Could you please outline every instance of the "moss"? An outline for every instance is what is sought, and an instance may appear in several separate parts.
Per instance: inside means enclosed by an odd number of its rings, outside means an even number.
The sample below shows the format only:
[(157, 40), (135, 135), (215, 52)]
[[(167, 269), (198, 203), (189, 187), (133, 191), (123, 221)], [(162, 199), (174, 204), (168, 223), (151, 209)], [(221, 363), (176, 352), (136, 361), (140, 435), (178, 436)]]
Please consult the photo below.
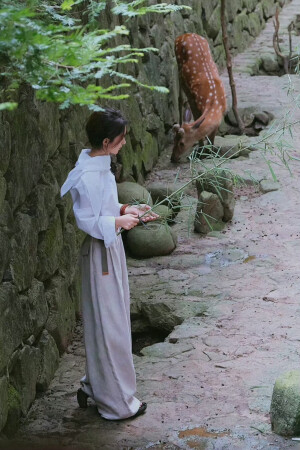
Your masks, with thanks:
[(8, 388), (8, 408), (11, 409), (20, 409), (21, 407), (21, 397), (19, 393), (12, 384), (9, 383)]
[(142, 142), (142, 148), (141, 157), (145, 171), (148, 172), (151, 170), (155, 162), (157, 161), (158, 157), (158, 148), (156, 140), (153, 137), (150, 133), (146, 132), (144, 135)]

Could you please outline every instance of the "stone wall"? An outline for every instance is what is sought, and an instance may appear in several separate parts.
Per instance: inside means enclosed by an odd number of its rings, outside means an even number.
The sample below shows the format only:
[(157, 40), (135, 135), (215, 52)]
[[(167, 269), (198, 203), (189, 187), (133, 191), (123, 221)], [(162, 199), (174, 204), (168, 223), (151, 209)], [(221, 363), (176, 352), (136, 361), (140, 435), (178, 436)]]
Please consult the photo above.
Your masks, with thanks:
[[(80, 308), (80, 280), (77, 262), (78, 250), (84, 237), (76, 228), (71, 210), (72, 206), (70, 196), (60, 199), (59, 190), (68, 172), (74, 164), (80, 151), (86, 144), (83, 126), (88, 114), (87, 109), (73, 108), (68, 111), (60, 111), (56, 105), (36, 101), (32, 90), (23, 85), (19, 92), (19, 108), (14, 112), (3, 112), (0, 116), (0, 368), (0, 429), (9, 436), (13, 433), (20, 416), (26, 414), (37, 393), (46, 389), (58, 365), (59, 357), (65, 350), (72, 337), (75, 321)], [(179, 0), (193, 7), (191, 12), (174, 13), (165, 16), (151, 15), (132, 20), (129, 41), (135, 46), (156, 46), (159, 50), (159, 54), (147, 54), (139, 66), (128, 66), (128, 73), (134, 73), (142, 83), (167, 85), (170, 95), (163, 95), (149, 90), (133, 89), (129, 99), (118, 105), (130, 121), (130, 131), (120, 161), (122, 165), (121, 178), (143, 182), (144, 176), (151, 170), (167, 141), (169, 132), (174, 122), (178, 121), (178, 80), (173, 48), (174, 37), (185, 32), (195, 32), (208, 37), (216, 61), (220, 66), (224, 65), (224, 52), (222, 46), (219, 13), (219, 0)], [(229, 29), (233, 51), (241, 51), (262, 29), (266, 19), (275, 13), (275, 0), (231, 0), (228, 4)], [(113, 17), (108, 12), (101, 18), (102, 26), (122, 19)]]

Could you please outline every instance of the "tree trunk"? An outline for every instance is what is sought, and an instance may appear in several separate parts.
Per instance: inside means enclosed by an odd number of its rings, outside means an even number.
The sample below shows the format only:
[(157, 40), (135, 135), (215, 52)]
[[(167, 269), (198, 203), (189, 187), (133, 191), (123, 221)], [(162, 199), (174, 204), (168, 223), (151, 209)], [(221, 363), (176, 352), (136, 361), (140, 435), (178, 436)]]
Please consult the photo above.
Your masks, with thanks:
[(232, 95), (232, 108), (240, 131), (240, 135), (244, 133), (244, 124), (239, 114), (237, 107), (237, 99), (236, 88), (232, 68), (232, 64), (231, 55), (229, 50), (227, 30), (225, 16), (226, 0), (221, 0), (221, 22), (223, 42), (226, 58), (227, 69), (229, 77), (230, 84)]

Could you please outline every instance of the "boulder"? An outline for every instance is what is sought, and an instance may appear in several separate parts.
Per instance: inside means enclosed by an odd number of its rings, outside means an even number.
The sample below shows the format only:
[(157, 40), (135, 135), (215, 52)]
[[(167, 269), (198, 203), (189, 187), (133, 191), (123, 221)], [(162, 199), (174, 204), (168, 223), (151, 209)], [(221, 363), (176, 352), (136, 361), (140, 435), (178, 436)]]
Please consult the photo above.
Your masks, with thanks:
[(6, 376), (4, 376), (0, 378), (0, 430), (2, 429), (6, 422), (8, 414), (8, 384)]
[(122, 183), (117, 184), (119, 202), (123, 204), (127, 203), (130, 204), (135, 202), (144, 203), (148, 204), (152, 206), (153, 202), (150, 194), (147, 189), (137, 183), (127, 181)]
[(194, 349), (193, 345), (189, 343), (183, 343), (185, 342), (180, 343), (172, 344), (168, 342), (160, 342), (153, 345), (145, 347), (139, 352), (145, 356), (159, 358), (171, 358), (173, 357)]
[(32, 191), (28, 198), (27, 204), (28, 214), (34, 214), (37, 224), (37, 231), (43, 231), (47, 230), (49, 224), (49, 220), (53, 214), (55, 210), (55, 199), (58, 192), (58, 186), (50, 185), (38, 184)]
[(67, 223), (67, 224), (63, 232), (63, 246), (62, 251), (60, 256), (60, 260), (58, 268), (59, 269), (59, 273), (70, 280), (72, 280), (75, 272), (77, 268), (78, 258), (79, 257), (78, 252), (78, 248), (76, 236), (76, 229), (71, 223)]
[(2, 207), (0, 211), (0, 226), (7, 234), (11, 236), (13, 234), (14, 230), (14, 220), (13, 216), (12, 211), (8, 202), (4, 201)]
[(280, 187), (279, 183), (275, 181), (271, 180), (264, 180), (260, 181), (260, 186), (259, 186), (262, 193), (266, 193), (274, 191), (277, 191)]
[(81, 312), (81, 274), (80, 265), (78, 264), (77, 263), (75, 273), (72, 281), (68, 289), (70, 296), (74, 306), (75, 312), (76, 317), (79, 317)]
[(17, 347), (21, 344), (24, 334), (30, 327), (28, 315), (23, 313), (27, 305), (18, 296), (17, 290), (13, 284), (6, 282), (1, 284), (0, 289), (0, 343), (1, 341), (0, 350), (0, 372), (2, 372), (7, 365), (12, 354)]
[(147, 189), (150, 193), (154, 204), (160, 202), (164, 200), (163, 204), (172, 210), (172, 214), (173, 218), (177, 215), (180, 210), (180, 193), (170, 198), (170, 200), (166, 200), (165, 199), (170, 195), (174, 193), (177, 188), (169, 186), (163, 183), (153, 182), (147, 186)]
[(43, 281), (51, 277), (54, 273), (58, 269), (62, 250), (63, 246), (63, 241), (62, 226), (60, 216), (57, 208), (56, 207), (50, 221), (49, 227), (46, 231), (39, 234), (39, 238), (38, 251), (37, 255), (38, 257), (38, 261), (36, 275), (37, 278)]
[(11, 133), (10, 126), (8, 122), (5, 117), (9, 115), (9, 113), (1, 112), (0, 115), (0, 139), (1, 143), (0, 148), (0, 170), (4, 173), (5, 173), (9, 165), (10, 156), (11, 152)]
[(35, 272), (37, 261), (36, 255), (37, 253), (38, 236), (37, 231), (36, 224), (33, 218), (26, 214), (18, 213), (15, 220), (16, 233), (11, 242), (12, 250), (11, 265), (12, 277), (19, 291), (22, 291), (30, 287)]
[[(197, 189), (198, 195), (198, 199), (202, 191), (210, 192), (217, 195), (223, 207), (224, 211), (222, 219), (225, 222), (230, 221), (232, 218), (234, 213), (235, 201), (233, 190), (233, 185), (232, 178), (231, 174), (224, 170), (214, 170), (214, 171), (205, 173), (203, 177), (196, 182)], [(217, 203), (216, 202), (216, 207), (218, 208)]]
[(140, 258), (167, 255), (171, 253), (176, 248), (176, 238), (170, 227), (165, 224), (156, 223), (152, 222), (145, 225), (139, 225), (127, 232), (126, 243), (128, 249), (132, 256)]
[(266, 126), (270, 121), (274, 119), (274, 115), (273, 114), (266, 111), (260, 111), (255, 113), (255, 119), (259, 122)]
[(172, 209), (171, 209), (164, 205), (158, 205), (153, 211), (159, 215), (159, 217), (156, 221), (165, 222), (165, 221), (170, 224), (174, 223), (173, 222), (173, 218)]
[(139, 156), (142, 160), (142, 163), (145, 174), (146, 173), (150, 172), (152, 168), (156, 162), (158, 158), (158, 147), (157, 142), (151, 133), (145, 132), (143, 135), (141, 142), (142, 146), (142, 148), (141, 152)]
[(174, 288), (165, 295), (166, 284), (156, 282), (156, 285), (153, 284), (145, 289), (143, 285), (143, 294), (139, 300), (137, 301), (140, 318), (143, 318), (145, 324), (164, 333), (170, 333), (174, 328), (176, 326), (191, 317), (198, 317), (207, 314), (207, 305), (203, 302), (199, 301), (195, 301), (195, 297), (186, 295), (187, 291), (182, 286), (182, 282), (180, 283), (173, 282), (172, 287), (175, 284)]
[(206, 234), (214, 230), (221, 230), (224, 226), (224, 222), (222, 221), (224, 214), (224, 209), (218, 195), (214, 194), (210, 192), (202, 191), (199, 196), (196, 214), (195, 218), (194, 227), (195, 231), (202, 234)]
[(268, 74), (278, 74), (280, 70), (281, 69), (277, 58), (275, 54), (266, 54), (261, 56), (261, 66), (262, 70)]
[(262, 4), (264, 16), (265, 20), (269, 19), (270, 17), (274, 16), (274, 15), (276, 11), (276, 3), (274, 3), (274, 0), (262, 0)]
[[(34, 91), (28, 84), (23, 83), (19, 90), (19, 107), (6, 117), (9, 127), (11, 137), (13, 137), (13, 146), (11, 144), (9, 164), (5, 173), (7, 184), (7, 199), (14, 210), (23, 204), (26, 198), (39, 180), (43, 171), (43, 167), (48, 157), (48, 153), (45, 150), (46, 144), (40, 127), (39, 114), (34, 96)], [(48, 117), (48, 136), (51, 131), (52, 120)], [(52, 134), (49, 145), (56, 140)], [(58, 131), (58, 140), (60, 134)], [(58, 120), (57, 124), (59, 128)]]
[(272, 429), (277, 434), (285, 436), (294, 436), (300, 434), (300, 370), (294, 370), (282, 374), (276, 381), (274, 386), (270, 410)]
[(6, 191), (6, 181), (1, 172), (0, 173), (0, 210), (2, 210), (3, 204), (5, 199)]
[(250, 145), (250, 141), (248, 137), (243, 135), (244, 136), (231, 135), (227, 135), (223, 137), (218, 136), (215, 138), (214, 147), (215, 147), (214, 152), (219, 156), (226, 158), (236, 158), (242, 156), (247, 156), (254, 148)]
[(0, 229), (0, 252), (1, 256), (0, 263), (0, 279), (2, 280), (4, 274), (8, 266), (10, 253), (10, 240), (8, 234), (4, 232)]
[(248, 22), (246, 28), (245, 28), (249, 33), (252, 37), (256, 37), (260, 32), (262, 28), (260, 20), (258, 15), (254, 12), (253, 12), (249, 14), (248, 15)]
[[(253, 124), (255, 117), (254, 115), (258, 107), (252, 106), (248, 107), (242, 108), (237, 108), (240, 116), (243, 121), (246, 128), (249, 127)], [(226, 121), (227, 121), (232, 125), (236, 127), (238, 126), (234, 113), (232, 108), (227, 112), (226, 117)]]
[(45, 391), (49, 385), (54, 375), (59, 363), (59, 352), (55, 342), (53, 338), (47, 331), (48, 330), (44, 330), (38, 343), (38, 347), (41, 353), (40, 363), (39, 374), (37, 381), (37, 391)]
[(23, 338), (26, 339), (33, 335), (35, 337), (40, 333), (44, 326), (47, 320), (49, 310), (47, 302), (45, 296), (44, 288), (44, 284), (36, 279), (34, 279), (31, 286), (26, 295), (19, 295), (19, 301), (22, 305), (24, 316), (26, 316), (26, 320), (23, 321), (24, 325)]
[(14, 437), (19, 426), (19, 422), (21, 415), (21, 397), (19, 392), (15, 388), (12, 384), (8, 384), (7, 403), (8, 410), (6, 423), (3, 431), (5, 435), (9, 438)]
[(20, 395), (21, 410), (23, 415), (26, 414), (36, 395), (36, 384), (39, 372), (40, 350), (36, 347), (25, 345), (18, 354), (17, 360), (10, 374), (10, 381)]
[(45, 327), (54, 339), (61, 355), (65, 351), (70, 340), (75, 326), (75, 310), (73, 302), (68, 289), (68, 281), (58, 275), (52, 278), (46, 291), (46, 298), (50, 308), (50, 312)]

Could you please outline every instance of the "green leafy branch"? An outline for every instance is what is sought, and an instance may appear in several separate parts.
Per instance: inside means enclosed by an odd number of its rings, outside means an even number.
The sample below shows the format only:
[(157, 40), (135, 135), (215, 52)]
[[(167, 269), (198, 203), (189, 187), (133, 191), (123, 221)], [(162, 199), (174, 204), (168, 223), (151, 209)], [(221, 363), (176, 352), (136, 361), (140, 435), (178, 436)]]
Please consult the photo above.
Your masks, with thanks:
[[(112, 29), (99, 29), (90, 23), (97, 19), (107, 5), (107, 1), (66, 0), (60, 5), (50, 1), (42, 2), (35, 0), (20, 1), (16, 0), (2, 0), (0, 12), (0, 29), (1, 35), (0, 48), (1, 78), (2, 84), (0, 110), (13, 109), (17, 106), (16, 91), (23, 82), (30, 84), (36, 90), (37, 99), (60, 103), (60, 108), (66, 108), (73, 104), (86, 105), (91, 109), (98, 109), (97, 103), (102, 99), (119, 100), (129, 97), (123, 91), (134, 84), (166, 94), (169, 90), (162, 86), (149, 86), (138, 81), (135, 77), (121, 71), (120, 67), (130, 63), (137, 63), (145, 53), (158, 51), (154, 48), (135, 48), (128, 44), (115, 44), (116, 40), (129, 35), (129, 31), (124, 25), (116, 26)], [(142, 15), (149, 12), (166, 13), (189, 7), (164, 4), (145, 6), (146, 0), (130, 2), (113, 1), (112, 14), (135, 15)], [(79, 19), (87, 10), (90, 22), (84, 23)], [(113, 84), (113, 77), (122, 79), (121, 84)], [(75, 11), (81, 5), (84, 9), (81, 14)]]

